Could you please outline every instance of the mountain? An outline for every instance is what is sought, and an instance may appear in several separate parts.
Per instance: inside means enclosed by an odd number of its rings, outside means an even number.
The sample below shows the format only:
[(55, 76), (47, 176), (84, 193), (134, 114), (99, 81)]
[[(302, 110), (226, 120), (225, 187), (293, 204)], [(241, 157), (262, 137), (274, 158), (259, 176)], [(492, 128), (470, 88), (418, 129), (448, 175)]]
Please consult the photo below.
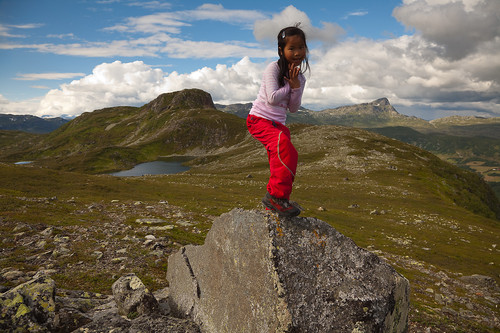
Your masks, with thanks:
[[(426, 128), (431, 126), (428, 122), (422, 119), (399, 114), (389, 102), (388, 98), (381, 98), (372, 102), (348, 106), (344, 106), (332, 109), (327, 109), (320, 111), (312, 111), (301, 107), (297, 113), (289, 113), (287, 119), (287, 123), (303, 123), (317, 125), (339, 125), (357, 127), (372, 127), (401, 126), (422, 127)], [(245, 119), (252, 106), (252, 102), (247, 104), (215, 105), (219, 110), (236, 115)]]
[[(42, 138), (39, 143), (33, 146), (22, 158), (26, 160), (37, 160), (37, 163), (54, 168), (63, 168), (95, 173), (107, 172), (129, 168), (140, 162), (154, 160), (160, 155), (183, 154), (197, 155), (208, 151), (235, 144), (244, 136), (243, 121), (239, 118), (216, 110), (209, 94), (200, 90), (192, 89), (161, 95), (143, 107), (130, 107), (126, 106), (107, 108), (83, 114)], [(5, 159), (12, 160), (13, 156), (5, 156)], [(16, 160), (21, 157), (16, 155)]]
[(0, 114), (0, 130), (15, 130), (27, 132), (32, 133), (48, 133), (56, 129), (62, 125), (68, 122), (68, 120), (59, 117), (55, 118), (42, 118), (34, 116), (28, 115), (22, 115)]

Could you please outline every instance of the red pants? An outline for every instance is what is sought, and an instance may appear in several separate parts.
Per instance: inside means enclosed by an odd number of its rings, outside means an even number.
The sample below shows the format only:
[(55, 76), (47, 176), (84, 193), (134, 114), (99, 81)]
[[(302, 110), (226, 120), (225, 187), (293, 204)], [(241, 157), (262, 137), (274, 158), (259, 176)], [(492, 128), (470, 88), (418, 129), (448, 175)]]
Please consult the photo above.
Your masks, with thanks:
[(296, 171), (298, 159), (298, 154), (295, 148), (291, 142), (289, 129), (281, 123), (265, 119), (257, 116), (249, 115), (247, 118), (247, 127), (251, 135), (262, 143), (267, 150), (270, 168), (270, 178), (267, 187), (267, 191), (273, 196), (277, 198), (282, 198), (289, 199)]

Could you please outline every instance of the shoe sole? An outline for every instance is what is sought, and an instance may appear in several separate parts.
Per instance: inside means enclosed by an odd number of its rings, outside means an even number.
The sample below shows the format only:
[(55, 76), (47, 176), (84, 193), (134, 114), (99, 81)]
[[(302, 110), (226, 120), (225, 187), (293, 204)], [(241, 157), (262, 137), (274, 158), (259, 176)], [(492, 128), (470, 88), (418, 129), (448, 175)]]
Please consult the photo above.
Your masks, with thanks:
[(267, 208), (272, 211), (275, 211), (279, 215), (283, 217), (294, 217), (299, 215), (300, 214), (300, 210), (299, 209), (297, 213), (292, 214), (278, 210), (271, 204), (269, 202), (269, 204), (263, 200), (262, 199), (262, 204)]

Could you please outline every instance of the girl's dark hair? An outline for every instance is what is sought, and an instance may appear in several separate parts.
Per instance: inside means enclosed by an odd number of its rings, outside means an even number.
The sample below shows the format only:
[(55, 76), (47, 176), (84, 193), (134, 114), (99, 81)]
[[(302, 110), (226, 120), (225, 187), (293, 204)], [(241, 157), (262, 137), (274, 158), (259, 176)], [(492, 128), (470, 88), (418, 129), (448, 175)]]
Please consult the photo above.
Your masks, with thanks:
[(294, 26), (287, 27), (282, 29), (279, 33), (277, 37), (278, 43), (278, 50), (279, 58), (278, 63), (280, 71), (279, 76), (279, 86), (281, 87), (285, 85), (285, 81), (284, 78), (289, 76), (288, 62), (284, 55), (284, 51), (287, 41), (287, 37), (292, 36), (298, 35), (303, 39), (306, 49), (306, 56), (303, 62), (305, 63), (305, 69), (301, 72), (305, 73), (304, 72), (310, 69), (308, 61), (308, 55), (309, 51), (307, 47), (306, 38), (305, 34), (302, 29), (299, 28), (300, 22)]

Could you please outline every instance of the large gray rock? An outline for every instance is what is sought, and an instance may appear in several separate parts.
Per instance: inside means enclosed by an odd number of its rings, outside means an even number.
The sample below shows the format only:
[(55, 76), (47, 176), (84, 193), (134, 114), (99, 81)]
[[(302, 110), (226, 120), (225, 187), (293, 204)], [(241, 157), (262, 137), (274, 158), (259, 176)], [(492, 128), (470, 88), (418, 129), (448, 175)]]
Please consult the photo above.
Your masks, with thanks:
[(33, 279), (22, 284), (0, 295), (0, 331), (5, 332), (50, 332), (53, 327), (56, 308), (55, 297), (55, 282), (44, 274), (38, 274)]
[(215, 219), (203, 246), (186, 246), (169, 258), (167, 277), (170, 287), (169, 300), (171, 309), (178, 315), (192, 318), (204, 332), (406, 332), (409, 303), (409, 282), (375, 255), (358, 247), (349, 239), (324, 222), (313, 218), (280, 219), (271, 213), (236, 209)]

